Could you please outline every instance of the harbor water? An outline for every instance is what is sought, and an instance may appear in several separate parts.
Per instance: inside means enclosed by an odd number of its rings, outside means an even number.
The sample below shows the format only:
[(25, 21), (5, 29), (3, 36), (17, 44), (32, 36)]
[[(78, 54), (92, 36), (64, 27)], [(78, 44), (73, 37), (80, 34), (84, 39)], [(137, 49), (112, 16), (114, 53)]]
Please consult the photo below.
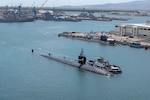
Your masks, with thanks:
[[(97, 99), (106, 100), (150, 100), (150, 77), (149, 79), (150, 71), (150, 51), (148, 50), (132, 48), (127, 46), (113, 46), (101, 45), (96, 43), (92, 43), (78, 40), (64, 38), (56, 36), (61, 32), (70, 31), (87, 32), (94, 31), (98, 32), (103, 31), (110, 31), (114, 29), (115, 24), (122, 23), (143, 23), (150, 19), (147, 17), (143, 17), (125, 16), (132, 19), (128, 21), (92, 21), (70, 22), (48, 21), (41, 21), (39, 20), (34, 22), (20, 23), (0, 23), (0, 100), (99, 100)], [(72, 59), (76, 59), (80, 52), (83, 47), (85, 55), (89, 59), (95, 59), (99, 56), (103, 57), (111, 63), (120, 66), (122, 69), (123, 73), (119, 74), (114, 77), (108, 77), (85, 71), (45, 58), (39, 55), (44, 54), (52, 53), (55, 55), (60, 56), (64, 56)], [(35, 52), (31, 53), (32, 48)]]

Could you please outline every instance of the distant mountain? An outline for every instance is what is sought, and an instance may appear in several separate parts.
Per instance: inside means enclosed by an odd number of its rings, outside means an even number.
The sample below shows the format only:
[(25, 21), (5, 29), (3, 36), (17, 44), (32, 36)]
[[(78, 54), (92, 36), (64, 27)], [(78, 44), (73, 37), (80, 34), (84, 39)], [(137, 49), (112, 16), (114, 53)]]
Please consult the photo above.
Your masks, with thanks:
[[(142, 1), (135, 1), (123, 3), (117, 3), (113, 4), (115, 3), (102, 4), (94, 5), (90, 5), (76, 6), (77, 8), (83, 8), (98, 9), (106, 9), (121, 10), (150, 10), (150, 1), (148, 0), (142, 0), (144, 1), (140, 0)], [(72, 7), (70, 6), (65, 6), (68, 7)], [(71, 6), (74, 7), (75, 7), (75, 6)]]

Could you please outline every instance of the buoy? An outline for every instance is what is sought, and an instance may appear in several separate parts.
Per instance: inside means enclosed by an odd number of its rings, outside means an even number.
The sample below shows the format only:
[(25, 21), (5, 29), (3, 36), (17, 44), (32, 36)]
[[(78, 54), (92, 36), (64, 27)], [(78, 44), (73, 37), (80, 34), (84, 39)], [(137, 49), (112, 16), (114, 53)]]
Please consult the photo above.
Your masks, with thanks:
[(32, 54), (34, 52), (33, 48), (32, 50)]

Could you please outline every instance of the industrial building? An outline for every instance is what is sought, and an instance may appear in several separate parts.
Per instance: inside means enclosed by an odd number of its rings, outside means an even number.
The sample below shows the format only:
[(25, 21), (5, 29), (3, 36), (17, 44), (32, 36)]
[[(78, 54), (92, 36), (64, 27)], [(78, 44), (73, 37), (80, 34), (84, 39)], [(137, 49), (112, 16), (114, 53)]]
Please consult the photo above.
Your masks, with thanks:
[(140, 24), (119, 24), (115, 25), (115, 31), (114, 29), (115, 33), (117, 33), (118, 35), (125, 36), (130, 36), (134, 37), (139, 36), (150, 36), (150, 23), (148, 20), (146, 23)]

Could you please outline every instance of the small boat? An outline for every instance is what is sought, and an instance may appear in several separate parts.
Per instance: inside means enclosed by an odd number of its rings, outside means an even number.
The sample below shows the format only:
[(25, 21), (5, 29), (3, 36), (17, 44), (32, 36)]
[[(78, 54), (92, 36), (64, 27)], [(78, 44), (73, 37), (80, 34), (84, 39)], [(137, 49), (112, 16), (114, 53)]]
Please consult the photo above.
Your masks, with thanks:
[(104, 68), (110, 72), (115, 73), (113, 74), (118, 74), (122, 72), (121, 68), (118, 66), (114, 65), (110, 65)]
[(107, 42), (109, 42), (110, 45), (115, 45), (116, 44), (116, 40), (114, 39), (109, 38), (108, 37)]
[(142, 45), (138, 42), (133, 42), (128, 45), (131, 47), (138, 48), (142, 48)]
[(116, 45), (116, 40), (111, 38), (107, 38), (109, 37), (105, 35), (101, 35), (100, 37), (100, 41), (106, 44), (112, 45)]
[(118, 66), (109, 64), (109, 62), (104, 60), (104, 58), (102, 57), (97, 57), (97, 60), (92, 62), (92, 60), (89, 60), (88, 63), (94, 66), (98, 67), (102, 69), (104, 69), (114, 74), (118, 74), (122, 72), (121, 68)]

